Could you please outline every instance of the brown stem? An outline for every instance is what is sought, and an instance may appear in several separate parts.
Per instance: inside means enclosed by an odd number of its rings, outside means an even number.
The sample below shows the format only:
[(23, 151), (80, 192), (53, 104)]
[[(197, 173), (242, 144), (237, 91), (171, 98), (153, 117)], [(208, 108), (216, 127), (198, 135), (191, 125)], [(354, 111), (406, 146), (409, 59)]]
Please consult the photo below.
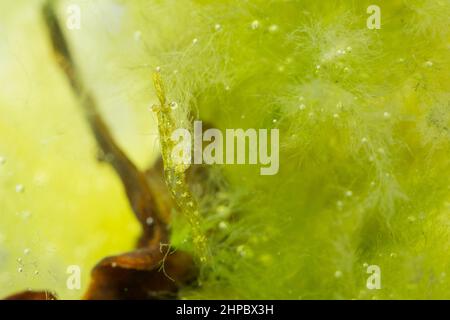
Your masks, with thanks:
[(74, 60), (56, 15), (52, 1), (47, 1), (43, 8), (43, 15), (50, 37), (56, 59), (66, 76), (74, 93), (78, 98), (83, 109), (88, 122), (93, 133), (104, 160), (110, 163), (120, 178), (124, 186), (128, 198), (135, 215), (144, 227), (144, 238), (147, 240), (140, 244), (147, 246), (153, 245), (159, 246), (159, 242), (168, 242), (168, 232), (165, 220), (168, 214), (166, 211), (168, 206), (161, 202), (150, 187), (146, 180), (145, 174), (136, 167), (116, 143), (110, 131), (99, 113), (95, 99), (84, 84), (78, 68), (76, 68)]

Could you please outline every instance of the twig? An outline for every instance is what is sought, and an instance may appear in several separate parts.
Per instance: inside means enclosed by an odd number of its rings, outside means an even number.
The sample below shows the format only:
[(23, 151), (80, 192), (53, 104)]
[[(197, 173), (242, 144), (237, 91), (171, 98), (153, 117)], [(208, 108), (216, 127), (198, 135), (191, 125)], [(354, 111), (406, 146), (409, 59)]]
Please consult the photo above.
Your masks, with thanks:
[[(163, 218), (165, 214), (160, 210), (165, 210), (166, 206), (162, 203), (158, 203), (158, 198), (147, 183), (145, 175), (134, 165), (116, 143), (100, 114), (95, 100), (84, 84), (78, 69), (75, 64), (74, 60), (58, 20), (55, 13), (53, 1), (49, 0), (45, 4), (43, 8), (43, 14), (50, 37), (56, 59), (58, 63), (64, 72), (75, 94), (79, 100), (91, 129), (95, 137), (98, 146), (106, 161), (110, 163), (120, 178), (123, 184), (130, 203), (136, 216), (143, 226), (145, 233), (145, 237), (148, 241), (147, 245), (153, 245), (158, 246), (161, 242), (165, 243), (168, 242), (168, 230)], [(152, 224), (148, 225), (147, 220), (152, 217)]]

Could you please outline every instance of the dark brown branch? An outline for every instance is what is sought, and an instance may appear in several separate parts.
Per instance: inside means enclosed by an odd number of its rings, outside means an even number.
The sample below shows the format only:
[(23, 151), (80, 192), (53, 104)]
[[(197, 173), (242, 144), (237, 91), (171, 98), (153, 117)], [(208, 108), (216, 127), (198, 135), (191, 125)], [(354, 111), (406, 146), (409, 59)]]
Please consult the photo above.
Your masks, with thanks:
[(147, 299), (176, 298), (178, 290), (181, 286), (188, 285), (197, 278), (198, 271), (193, 260), (190, 255), (181, 251), (167, 252), (160, 251), (160, 245), (169, 243), (169, 235), (167, 224), (168, 217), (173, 204), (169, 199), (167, 188), (162, 177), (162, 167), (158, 161), (149, 172), (147, 176), (137, 168), (115, 142), (107, 126), (99, 113), (95, 100), (83, 83), (53, 8), (52, 1), (50, 0), (45, 4), (43, 11), (45, 21), (52, 43), (56, 59), (66, 76), (72, 89), (79, 100), (102, 155), (103, 159), (111, 164), (122, 181), (130, 203), (136, 216), (143, 227), (143, 233), (137, 245), (138, 249), (121, 255), (103, 258), (94, 268), (91, 275), (91, 282), (83, 299)]
[[(120, 177), (133, 210), (139, 220), (144, 228), (144, 238), (149, 241), (155, 246), (159, 246), (159, 242), (168, 242), (168, 233), (165, 220), (168, 214), (165, 210), (167, 210), (167, 206), (161, 200), (158, 204), (158, 198), (147, 183), (145, 175), (134, 165), (116, 143), (113, 138), (107, 126), (103, 120), (98, 110), (95, 100), (82, 81), (82, 78), (77, 68), (61, 27), (55, 13), (52, 1), (47, 1), (43, 9), (43, 13), (45, 21), (50, 37), (56, 59), (66, 76), (85, 113), (87, 120), (94, 135), (98, 146), (102, 154), (103, 159), (110, 163)], [(149, 218), (151, 218), (152, 224), (147, 224)], [(149, 243), (143, 244), (141, 245), (149, 245)]]

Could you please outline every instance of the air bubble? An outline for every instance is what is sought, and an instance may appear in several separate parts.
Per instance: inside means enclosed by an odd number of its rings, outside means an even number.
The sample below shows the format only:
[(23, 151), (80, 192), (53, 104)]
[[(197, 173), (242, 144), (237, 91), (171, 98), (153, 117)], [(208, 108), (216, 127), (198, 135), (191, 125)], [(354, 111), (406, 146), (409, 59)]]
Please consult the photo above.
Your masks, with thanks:
[(224, 230), (228, 229), (228, 225), (225, 221), (221, 221), (218, 226), (220, 228), (218, 229)]
[(17, 184), (19, 185), (16, 185), (15, 189), (17, 193), (21, 193), (24, 192), (25, 188), (22, 184)]
[(137, 42), (141, 40), (142, 35), (141, 31), (135, 31), (133, 36), (135, 41)]
[(149, 226), (150, 226), (154, 223), (154, 219), (152, 217), (148, 217), (146, 220), (146, 224)]
[(251, 24), (251, 28), (254, 30), (258, 29), (260, 26), (260, 22), (258, 20), (254, 20)]
[(269, 30), (270, 33), (274, 33), (278, 31), (279, 29), (278, 25), (274, 24), (270, 26), (268, 30)]

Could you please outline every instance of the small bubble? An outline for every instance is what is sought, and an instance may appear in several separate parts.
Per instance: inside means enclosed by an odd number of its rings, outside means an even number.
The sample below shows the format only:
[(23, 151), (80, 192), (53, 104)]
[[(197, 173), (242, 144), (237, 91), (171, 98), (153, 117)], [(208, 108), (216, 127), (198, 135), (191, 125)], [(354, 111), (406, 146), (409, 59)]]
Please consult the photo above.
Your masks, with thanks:
[(338, 117), (339, 119), (339, 114), (335, 113), (334, 115), (333, 113), (333, 118), (337, 119)]
[(316, 69), (318, 70), (321, 69), (321, 65), (316, 65)]
[(20, 263), (22, 263), (22, 258), (17, 258), (17, 262)]
[(17, 193), (21, 193), (24, 192), (25, 187), (21, 184), (17, 184), (19, 185), (16, 185), (15, 190)]
[(350, 46), (349, 46), (346, 48), (347, 52), (351, 52), (352, 51), (352, 47)]
[(335, 278), (341, 278), (343, 274), (342, 271), (338, 270), (334, 273)]
[(224, 90), (225, 88), (225, 91), (230, 91), (231, 87), (230, 89), (230, 86), (226, 85), (228, 86), (225, 86)]
[(303, 95), (302, 97), (301, 95), (299, 98), (299, 101), (303, 101), (304, 99)]
[(305, 104), (300, 104), (299, 108), (300, 110), (304, 110), (306, 108)]
[(368, 267), (368, 263), (363, 263), (363, 267), (366, 268)]
[(0, 165), (2, 165), (6, 163), (6, 158), (2, 156), (0, 156)]
[(24, 250), (24, 254), (27, 255), (32, 251), (28, 248), (27, 248), (25, 249)]
[(268, 30), (269, 30), (270, 33), (274, 33), (278, 31), (279, 29), (278, 25), (274, 24), (270, 26)]
[(273, 119), (272, 121), (273, 123), (277, 123), (277, 119)]
[(215, 24), (214, 29), (217, 31), (221, 30), (222, 28), (223, 27), (219, 24)]
[(155, 71), (159, 73), (160, 71), (161, 73), (161, 67), (159, 66), (158, 65), (155, 69)]
[(390, 118), (391, 114), (388, 112), (384, 112), (383, 115), (385, 118)]
[(198, 42), (198, 38), (194, 38), (192, 41), (193, 44), (197, 44)]
[(154, 223), (154, 219), (152, 217), (148, 217), (146, 220), (146, 224), (149, 226), (150, 226)]
[(361, 140), (362, 143), (367, 143), (368, 139), (365, 137), (364, 136)]
[(432, 67), (433, 66), (433, 62), (431, 61), (426, 61), (425, 64), (426, 67)]
[(23, 211), (21, 214), (23, 219), (27, 219), (31, 217), (31, 212), (27, 211)]
[(35, 271), (34, 272), (35, 275), (39, 275), (39, 271), (37, 270)]
[(242, 257), (251, 257), (252, 255), (252, 251), (250, 249), (243, 245), (239, 245), (236, 249), (237, 253)]
[(141, 31), (135, 31), (134, 34), (134, 40), (136, 41), (140, 41), (142, 36), (142, 35)]
[(170, 103), (170, 106), (172, 110), (174, 110), (178, 108), (178, 103), (174, 101)]
[(218, 229), (224, 230), (228, 229), (228, 225), (225, 221), (221, 221), (218, 226), (220, 228)]
[(18, 268), (18, 272), (21, 273), (23, 272), (23, 268)]
[(227, 218), (230, 215), (231, 211), (228, 207), (223, 205), (219, 205), (216, 210), (217, 214), (221, 217), (223, 218)]
[(251, 29), (255, 30), (259, 28), (260, 26), (260, 22), (258, 20), (254, 20), (251, 24)]
[(347, 190), (345, 193), (346, 196), (348, 197), (352, 197), (353, 196), (353, 192), (351, 190)]

